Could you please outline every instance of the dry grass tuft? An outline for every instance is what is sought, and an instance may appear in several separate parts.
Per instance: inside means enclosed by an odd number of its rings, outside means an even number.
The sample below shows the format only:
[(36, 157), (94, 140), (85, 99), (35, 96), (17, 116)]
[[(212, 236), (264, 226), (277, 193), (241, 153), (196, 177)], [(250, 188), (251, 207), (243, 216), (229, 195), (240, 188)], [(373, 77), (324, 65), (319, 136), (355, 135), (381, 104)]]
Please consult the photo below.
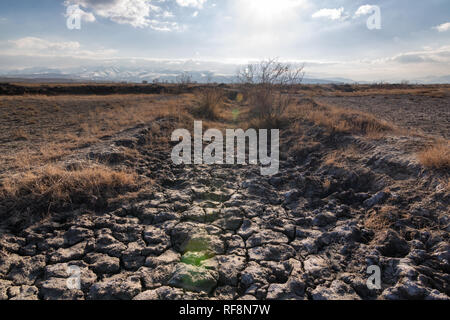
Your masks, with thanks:
[(342, 152), (338, 151), (333, 151), (326, 155), (324, 160), (324, 164), (328, 166), (342, 167), (346, 164), (342, 161)]
[(397, 209), (391, 206), (385, 206), (377, 210), (373, 210), (369, 213), (369, 217), (364, 221), (364, 226), (369, 229), (378, 232), (385, 230), (390, 228), (392, 224), (392, 217), (397, 215)]
[(259, 129), (279, 129), (285, 127), (289, 121), (286, 112), (293, 104), (294, 100), (291, 94), (287, 93), (282, 93), (281, 89), (273, 85), (266, 85), (262, 84), (251, 87), (246, 94), (248, 95), (247, 102), (249, 106), (248, 116), (250, 120), (251, 127)]
[(315, 86), (308, 88), (308, 92), (312, 92), (319, 95), (324, 95), (341, 97), (373, 96), (377, 95), (390, 96), (410, 95), (415, 96), (420, 96), (434, 98), (445, 98), (449, 96), (449, 85), (418, 85), (420, 86), (401, 84), (381, 84), (365, 85), (330, 85)]
[(223, 105), (224, 101), (224, 92), (219, 88), (206, 88), (199, 91), (198, 95), (199, 99), (199, 104), (194, 110), (194, 114), (204, 119), (212, 120), (216, 120), (220, 118), (220, 110)]
[(418, 158), (422, 165), (429, 168), (446, 170), (450, 169), (450, 144), (443, 142), (438, 142), (420, 153), (418, 156)]
[(30, 213), (41, 214), (51, 211), (56, 211), (84, 204), (95, 208), (106, 204), (107, 200), (125, 192), (135, 190), (137, 186), (137, 175), (121, 171), (116, 171), (104, 166), (86, 167), (76, 171), (69, 171), (53, 165), (50, 165), (36, 171), (29, 171), (4, 180), (0, 186), (0, 202), (9, 212), (18, 211), (26, 211)]
[(311, 104), (307, 103), (299, 106), (296, 110), (297, 115), (304, 119), (311, 121), (315, 124), (326, 128), (330, 130), (334, 133), (341, 133), (360, 134), (373, 137), (379, 137), (386, 133), (394, 131), (394, 127), (386, 121), (381, 120), (370, 114), (358, 111), (326, 105), (314, 103)]
[(261, 118), (256, 118), (252, 119), (249, 123), (248, 128), (261, 129), (279, 129), (284, 128), (288, 125), (288, 121), (289, 122), (287, 118), (283, 116), (275, 116), (277, 117)]

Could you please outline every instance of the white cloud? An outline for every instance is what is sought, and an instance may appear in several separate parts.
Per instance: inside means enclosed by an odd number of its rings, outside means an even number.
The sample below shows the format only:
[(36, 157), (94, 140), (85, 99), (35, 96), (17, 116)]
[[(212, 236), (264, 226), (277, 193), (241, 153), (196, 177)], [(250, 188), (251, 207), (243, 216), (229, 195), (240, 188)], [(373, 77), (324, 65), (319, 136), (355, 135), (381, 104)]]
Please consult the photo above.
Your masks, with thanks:
[(156, 30), (165, 31), (177, 30), (180, 28), (176, 22), (166, 20), (174, 17), (172, 12), (163, 9), (161, 5), (167, 1), (163, 0), (159, 0), (156, 6), (152, 0), (66, 0), (64, 5), (68, 6), (73, 4), (77, 4), (87, 9), (92, 11), (92, 13), (85, 13), (94, 16), (96, 16), (108, 19), (119, 24), (127, 24), (137, 28), (142, 28), (149, 27)]
[(96, 20), (95, 16), (92, 13), (82, 10), (79, 6), (75, 5), (74, 8), (71, 6), (68, 7), (66, 12), (65, 17), (68, 17), (74, 15), (81, 17), (81, 20), (85, 22), (95, 22)]
[(373, 12), (374, 8), (374, 6), (372, 5), (363, 5), (358, 8), (355, 14), (355, 17), (358, 17), (370, 14)]
[(265, 26), (269, 25), (273, 29), (278, 29), (277, 24), (286, 24), (288, 21), (298, 19), (302, 9), (305, 9), (309, 7), (309, 0), (244, 0), (246, 1), (238, 0), (233, 0), (232, 3), (233, 10), (241, 23), (246, 24), (246, 23), (250, 24), (255, 23)]
[(176, 1), (179, 6), (186, 7), (190, 7), (200, 9), (202, 9), (204, 4), (208, 1), (206, 0), (176, 0)]
[(129, 24), (135, 27), (146, 27), (149, 23), (148, 18), (152, 9), (150, 2), (145, 0), (113, 0), (109, 1), (105, 0), (101, 1), (87, 0), (72, 0), (86, 8), (92, 9), (96, 15), (109, 19), (120, 24)]
[(326, 18), (332, 20), (339, 20), (343, 18), (344, 9), (342, 6), (341, 8), (335, 9), (329, 9), (325, 8), (320, 10), (316, 12), (312, 15), (312, 18)]
[(374, 59), (355, 59), (336, 61), (330, 61), (330, 63), (310, 63), (306, 60), (306, 69), (309, 74), (315, 74), (316, 77), (328, 78), (337, 76), (351, 79), (357, 81), (400, 81), (404, 79), (409, 79), (413, 81), (420, 79), (424, 79), (428, 76), (446, 76), (450, 74), (450, 46), (444, 46), (442, 47), (428, 50), (404, 52), (391, 56)]
[(118, 52), (112, 49), (108, 49), (100, 48), (87, 50), (82, 48), (81, 43), (74, 41), (55, 41), (34, 37), (25, 37), (14, 40), (10, 40), (6, 42), (0, 43), (0, 50), (3, 54), (10, 55), (36, 56), (43, 57), (72, 57), (77, 58), (90, 57), (98, 59), (113, 57), (112, 56)]
[(435, 27), (434, 28), (440, 32), (445, 32), (450, 30), (450, 22), (446, 23), (445, 23)]
[(46, 50), (53, 51), (76, 50), (80, 49), (80, 44), (77, 42), (54, 42), (34, 37), (26, 37), (16, 40), (11, 40), (10, 43), (14, 44), (16, 48), (21, 49), (41, 51)]
[(428, 50), (417, 51), (401, 53), (389, 59), (389, 60), (405, 64), (412, 63), (425, 63), (425, 62), (446, 64), (450, 65), (450, 46), (444, 46), (439, 48), (435, 49), (428, 48)]

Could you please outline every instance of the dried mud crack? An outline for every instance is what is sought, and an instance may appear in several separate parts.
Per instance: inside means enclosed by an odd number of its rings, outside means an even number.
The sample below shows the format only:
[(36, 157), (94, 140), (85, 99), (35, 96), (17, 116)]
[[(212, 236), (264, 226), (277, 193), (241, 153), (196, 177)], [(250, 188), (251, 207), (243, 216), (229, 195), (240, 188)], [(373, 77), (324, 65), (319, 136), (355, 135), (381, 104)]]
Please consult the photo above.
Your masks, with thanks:
[[(448, 202), (449, 194), (438, 178), (425, 170), (411, 157), (397, 150), (411, 138), (389, 137), (375, 143), (361, 137), (343, 135), (332, 139), (324, 138), (319, 145), (305, 145), (282, 159), (279, 174), (271, 177), (261, 176), (259, 166), (174, 166), (167, 149), (149, 149), (146, 144), (148, 128), (138, 128), (81, 152), (78, 158), (93, 158), (124, 166), (124, 158), (114, 158), (114, 148), (125, 146), (136, 151), (139, 157), (126, 165), (134, 167), (138, 173), (154, 180), (153, 188), (113, 202), (104, 209), (95, 211), (81, 208), (74, 211), (56, 214), (17, 231), (4, 226), (0, 238), (0, 299), (243, 299), (448, 299), (450, 294), (450, 259)], [(337, 146), (356, 146), (359, 151), (351, 164), (337, 166), (326, 159)], [(368, 290), (366, 269), (372, 264), (382, 269), (382, 289)], [(69, 266), (79, 267), (81, 285), (78, 290), (67, 288)], [(307, 124), (305, 129), (311, 137), (317, 129)]]

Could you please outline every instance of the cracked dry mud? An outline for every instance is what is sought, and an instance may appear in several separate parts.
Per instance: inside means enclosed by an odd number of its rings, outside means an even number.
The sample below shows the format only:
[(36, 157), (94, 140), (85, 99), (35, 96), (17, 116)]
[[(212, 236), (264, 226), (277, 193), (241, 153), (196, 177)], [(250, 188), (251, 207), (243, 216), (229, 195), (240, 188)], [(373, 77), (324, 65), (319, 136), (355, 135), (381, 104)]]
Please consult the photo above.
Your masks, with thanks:
[[(321, 160), (328, 146), (325, 142), (319, 147), (306, 147), (298, 152), (299, 156), (282, 158), (279, 175), (269, 177), (261, 176), (259, 166), (175, 166), (168, 160), (168, 152), (149, 150), (135, 145), (142, 156), (137, 171), (155, 180), (155, 191), (140, 194), (135, 198), (100, 212), (85, 210), (55, 215), (19, 231), (4, 231), (0, 239), (0, 299), (243, 299), (448, 299), (450, 291), (448, 192), (410, 157), (401, 155), (399, 148), (388, 149), (389, 144), (398, 146), (409, 143), (409, 138), (387, 138), (380, 145), (362, 138), (343, 135), (340, 142), (358, 146), (362, 153), (352, 166), (342, 167), (327, 165)], [(393, 225), (377, 232), (366, 227), (365, 223), (371, 214), (376, 214), (382, 205), (394, 207), (387, 217), (393, 219)], [(371, 265), (379, 265), (382, 271), (382, 290), (368, 290), (366, 269)], [(67, 286), (69, 265), (80, 268), (80, 288), (70, 290)], [(146, 131), (139, 129), (131, 138), (116, 140), (115, 145), (128, 141), (131, 147)], [(409, 215), (395, 216), (395, 208), (403, 208)], [(440, 226), (436, 229), (420, 227), (431, 222)], [(109, 146), (102, 145), (99, 152), (107, 153)]]

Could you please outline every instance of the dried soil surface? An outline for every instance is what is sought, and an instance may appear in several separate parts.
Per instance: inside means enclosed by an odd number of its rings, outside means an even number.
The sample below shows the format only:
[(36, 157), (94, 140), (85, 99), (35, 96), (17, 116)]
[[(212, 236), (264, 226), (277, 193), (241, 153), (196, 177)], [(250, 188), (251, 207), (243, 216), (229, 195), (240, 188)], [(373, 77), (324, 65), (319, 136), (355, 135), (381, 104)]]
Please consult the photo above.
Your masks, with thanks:
[[(431, 171), (421, 167), (414, 153), (427, 142), (425, 138), (395, 135), (374, 139), (346, 134), (332, 135), (308, 122), (300, 123), (301, 135), (289, 129), (282, 131), (282, 156), (279, 173), (273, 177), (261, 176), (258, 166), (175, 166), (170, 160), (171, 145), (149, 145), (156, 125), (161, 136), (169, 136), (173, 127), (172, 118), (161, 118), (108, 137), (90, 146), (78, 150), (62, 161), (65, 165), (87, 159), (96, 159), (112, 167), (126, 167), (153, 181), (152, 187), (123, 198), (114, 199), (102, 210), (93, 211), (81, 207), (74, 211), (54, 213), (44, 219), (17, 226), (11, 221), (10, 212), (4, 212), (0, 240), (0, 299), (132, 299), (141, 300), (164, 299), (315, 299), (450, 299), (450, 231), (448, 173)], [(408, 103), (417, 107), (417, 119), (414, 123), (425, 131), (448, 137), (448, 107), (442, 99)], [(394, 98), (375, 97), (373, 106), (358, 98), (335, 98), (326, 100), (356, 108), (362, 105), (405, 126), (412, 120), (387, 111)], [(382, 289), (370, 290), (367, 286), (367, 268), (374, 265), (381, 268)], [(134, 151), (134, 158), (123, 160), (117, 156), (123, 146)], [(80, 274), (80, 287), (68, 289), (68, 277)], [(427, 104), (434, 105), (437, 113), (425, 118)], [(435, 116), (442, 128), (434, 129), (429, 124)], [(289, 152), (287, 145), (298, 145), (294, 152)]]
[(371, 113), (382, 119), (387, 120), (409, 130), (414, 131), (421, 130), (423, 133), (448, 139), (450, 138), (450, 96), (446, 96), (438, 98), (415, 95), (373, 95), (371, 96), (339, 97), (323, 97), (317, 100), (327, 103), (343, 107), (356, 109), (362, 111)]

